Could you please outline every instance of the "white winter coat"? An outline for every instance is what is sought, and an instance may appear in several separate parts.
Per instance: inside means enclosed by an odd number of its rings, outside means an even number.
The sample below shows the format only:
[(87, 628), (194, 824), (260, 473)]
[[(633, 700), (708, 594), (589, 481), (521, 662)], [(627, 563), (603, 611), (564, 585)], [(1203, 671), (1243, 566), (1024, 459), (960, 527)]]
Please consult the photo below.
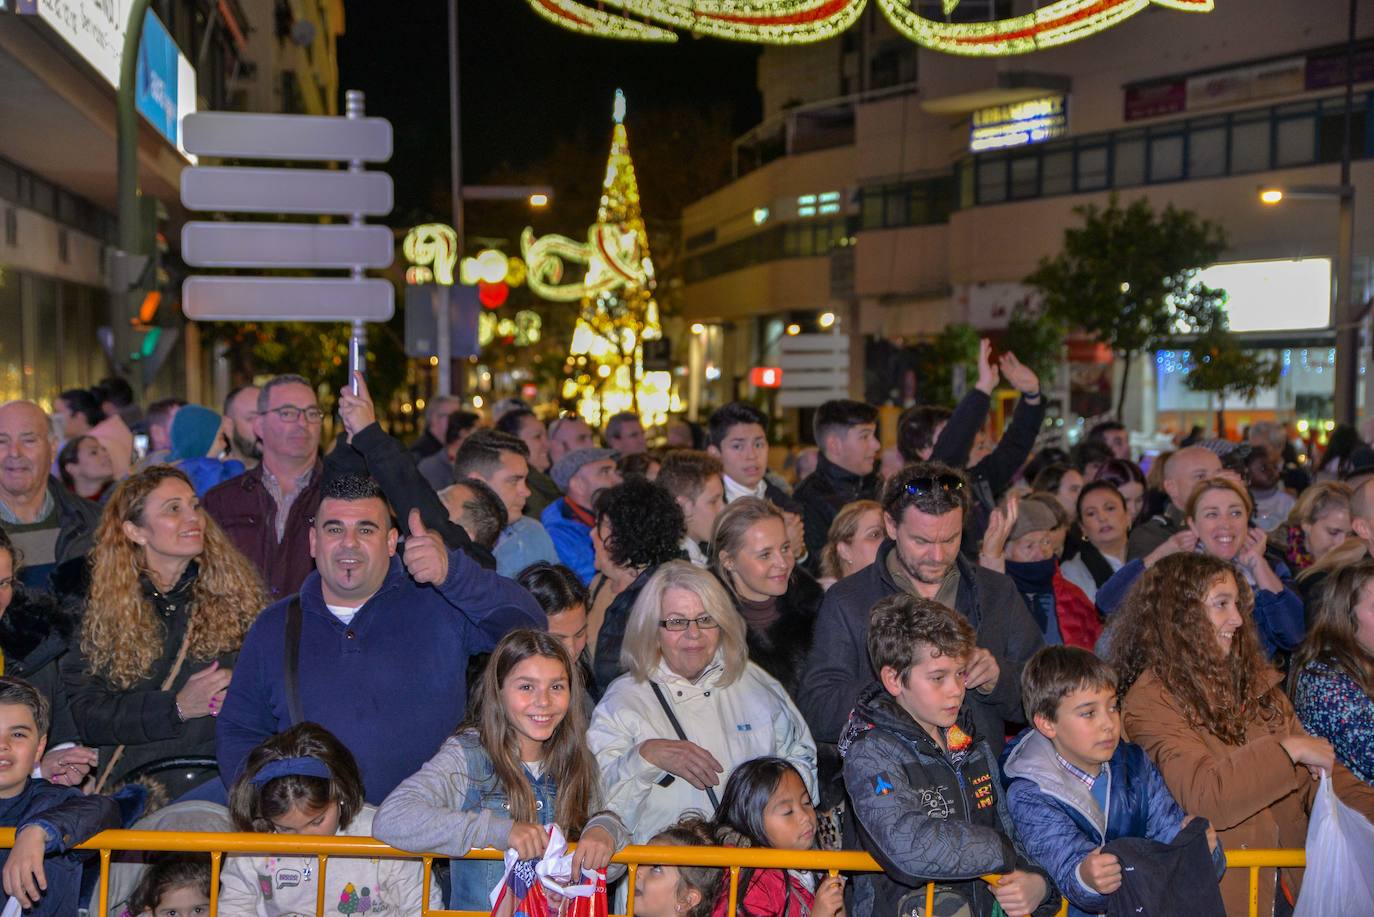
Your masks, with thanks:
[[(225, 858), (218, 912), (223, 917), (283, 917), (316, 913), (318, 862), (315, 857), (238, 855)], [(326, 867), (325, 914), (382, 914), (392, 917), (421, 914), (422, 866), (420, 860), (330, 857)], [(345, 829), (338, 831), (339, 836), (370, 837), (376, 809), (367, 804)], [(436, 882), (431, 881), (430, 909), (442, 908), (442, 898)]]
[[(761, 756), (779, 756), (791, 762), (802, 775), (809, 791), (816, 798), (816, 747), (806, 723), (780, 683), (752, 662), (734, 683), (722, 687), (723, 664), (719, 655), (694, 682), (672, 672), (661, 662), (650, 677), (661, 686), (688, 740), (712, 753), (724, 769), (715, 791), (717, 799), (735, 766)], [(632, 674), (625, 674), (614, 680), (593, 713), (587, 741), (601, 768), (607, 806), (633, 831), (632, 842), (641, 845), (688, 810), (713, 815), (708, 795), (680, 777), (673, 777), (666, 787), (660, 783), (671, 775), (646, 761), (638, 751), (644, 741), (657, 738), (677, 740), (677, 735), (648, 682), (636, 681)]]

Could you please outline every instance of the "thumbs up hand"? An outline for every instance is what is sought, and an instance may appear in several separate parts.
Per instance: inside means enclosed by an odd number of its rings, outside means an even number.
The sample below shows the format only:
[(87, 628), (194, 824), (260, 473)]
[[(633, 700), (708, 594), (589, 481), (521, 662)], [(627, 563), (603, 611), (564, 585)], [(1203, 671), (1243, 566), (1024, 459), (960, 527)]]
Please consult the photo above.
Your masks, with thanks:
[(417, 584), (442, 584), (447, 578), (449, 567), (448, 551), (441, 536), (425, 527), (418, 509), (412, 508), (408, 520), (408, 535), (404, 543), (403, 560), (408, 572)]

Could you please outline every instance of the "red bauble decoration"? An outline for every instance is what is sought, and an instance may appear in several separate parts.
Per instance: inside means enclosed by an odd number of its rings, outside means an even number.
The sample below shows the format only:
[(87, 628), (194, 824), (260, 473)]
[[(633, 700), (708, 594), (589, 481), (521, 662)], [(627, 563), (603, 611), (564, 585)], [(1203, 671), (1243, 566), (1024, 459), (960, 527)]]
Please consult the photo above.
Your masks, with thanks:
[(479, 281), (478, 286), (479, 301), (486, 309), (497, 309), (507, 301), (509, 293), (509, 286), (503, 281), (492, 283), (484, 281)]

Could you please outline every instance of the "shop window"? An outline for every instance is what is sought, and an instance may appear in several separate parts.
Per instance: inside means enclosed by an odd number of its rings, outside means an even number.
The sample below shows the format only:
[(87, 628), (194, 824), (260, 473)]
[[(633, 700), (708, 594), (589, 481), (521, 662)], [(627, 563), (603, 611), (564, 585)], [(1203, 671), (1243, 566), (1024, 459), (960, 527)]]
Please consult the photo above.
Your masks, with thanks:
[(860, 203), (860, 222), (863, 230), (883, 228), (884, 200), (884, 192), (880, 189), (869, 189), (861, 192)]
[[(1340, 162), (1342, 155), (1345, 117), (1344, 119), (1343, 105), (1332, 110), (1323, 110), (1318, 127), (1318, 160), (1322, 162)], [(1350, 147), (1352, 159), (1365, 157), (1366, 113), (1363, 109), (1351, 111), (1351, 142)]]
[(1314, 160), (1315, 148), (1315, 121), (1309, 118), (1279, 120), (1276, 124), (1275, 157), (1275, 167), (1281, 167), (1308, 164)]
[(1231, 157), (1230, 168), (1232, 173), (1243, 173), (1269, 169), (1271, 121), (1267, 118), (1233, 122), (1231, 129)]
[(1077, 191), (1086, 191), (1103, 189), (1108, 186), (1108, 151), (1106, 146), (1094, 146), (1077, 149), (1076, 158)]
[(1139, 131), (1125, 136), (1117, 138), (1114, 147), (1114, 168), (1113, 187), (1124, 187), (1144, 184), (1146, 177), (1146, 150), (1144, 134)]
[(1041, 163), (1041, 185), (1043, 195), (1057, 195), (1073, 192), (1073, 154), (1071, 150), (1060, 150), (1045, 154)]
[(1188, 138), (1188, 178), (1195, 179), (1223, 175), (1226, 171), (1226, 131), (1223, 119), (1216, 119), (1193, 125)]
[(982, 204), (1002, 202), (1007, 199), (1007, 183), (1006, 160), (1000, 157), (978, 161), (978, 202)]
[(0, 271), (0, 327), (6, 328), (6, 334), (0, 334), (0, 403), (24, 397), (22, 362), (22, 337), (18, 332), (23, 326), (21, 298), (21, 277), (18, 272), (11, 270)]
[(1183, 165), (1184, 139), (1182, 134), (1149, 137), (1149, 181), (1154, 182), (1177, 180), (1183, 178)]
[(903, 188), (888, 189), (883, 195), (884, 203), (884, 216), (883, 225), (889, 227), (905, 226), (910, 224), (909, 191)]
[(1024, 199), (1038, 196), (1039, 161), (1036, 155), (1016, 157), (1010, 161), (1010, 178), (1011, 184), (1010, 195), (1011, 199)]

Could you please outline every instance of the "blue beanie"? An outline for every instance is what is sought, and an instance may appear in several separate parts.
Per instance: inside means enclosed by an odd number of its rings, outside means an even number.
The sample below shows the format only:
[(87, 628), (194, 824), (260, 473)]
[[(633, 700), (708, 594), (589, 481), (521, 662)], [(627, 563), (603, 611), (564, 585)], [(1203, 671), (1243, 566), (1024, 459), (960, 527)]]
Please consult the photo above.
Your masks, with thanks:
[(188, 404), (179, 408), (174, 415), (170, 430), (171, 450), (168, 460), (175, 461), (206, 456), (220, 430), (221, 424), (220, 415), (211, 409), (196, 404)]

